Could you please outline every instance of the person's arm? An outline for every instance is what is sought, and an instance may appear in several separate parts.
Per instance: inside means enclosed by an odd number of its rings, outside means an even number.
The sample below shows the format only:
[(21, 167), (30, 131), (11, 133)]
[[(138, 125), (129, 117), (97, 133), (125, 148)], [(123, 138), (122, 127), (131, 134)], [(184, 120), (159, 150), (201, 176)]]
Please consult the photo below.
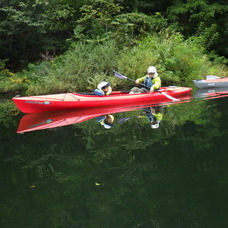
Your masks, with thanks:
[(108, 88), (108, 93), (107, 91), (106, 95), (110, 95), (112, 91), (112, 87), (110, 85)]
[(135, 82), (137, 83), (135, 84), (142, 83), (144, 82), (146, 76), (142, 76), (144, 77), (138, 78)]
[(150, 92), (154, 92), (154, 90), (159, 89), (161, 86), (161, 79), (159, 77), (155, 77), (157, 78), (154, 78), (153, 83), (154, 83), (150, 90)]

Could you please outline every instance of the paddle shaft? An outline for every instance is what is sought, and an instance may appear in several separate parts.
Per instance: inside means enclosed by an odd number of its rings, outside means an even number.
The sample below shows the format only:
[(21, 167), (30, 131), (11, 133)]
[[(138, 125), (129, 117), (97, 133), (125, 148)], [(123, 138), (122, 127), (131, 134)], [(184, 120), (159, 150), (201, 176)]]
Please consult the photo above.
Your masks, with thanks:
[[(139, 84), (149, 89), (151, 88), (142, 83), (137, 83)], [(134, 82), (135, 82), (135, 80), (128, 78), (126, 79)]]

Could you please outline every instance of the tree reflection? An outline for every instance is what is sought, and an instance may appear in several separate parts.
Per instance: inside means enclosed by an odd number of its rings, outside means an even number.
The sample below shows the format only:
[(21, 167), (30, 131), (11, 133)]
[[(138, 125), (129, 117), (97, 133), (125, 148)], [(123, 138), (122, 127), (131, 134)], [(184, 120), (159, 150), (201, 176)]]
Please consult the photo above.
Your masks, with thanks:
[(115, 118), (131, 117), (128, 121), (121, 125), (117, 125), (108, 131), (102, 128), (92, 119), (83, 123), (45, 131), (38, 131), (23, 135), (13, 134), (15, 126), (11, 128), (1, 125), (2, 132), (1, 161), (1, 183), (5, 183), (1, 189), (1, 227), (135, 227), (226, 227), (227, 195), (227, 132), (227, 115), (228, 105), (226, 99), (214, 101), (201, 101), (165, 107), (162, 125), (159, 129), (153, 130), (143, 118), (136, 118), (142, 114), (141, 110), (125, 113), (116, 114)]

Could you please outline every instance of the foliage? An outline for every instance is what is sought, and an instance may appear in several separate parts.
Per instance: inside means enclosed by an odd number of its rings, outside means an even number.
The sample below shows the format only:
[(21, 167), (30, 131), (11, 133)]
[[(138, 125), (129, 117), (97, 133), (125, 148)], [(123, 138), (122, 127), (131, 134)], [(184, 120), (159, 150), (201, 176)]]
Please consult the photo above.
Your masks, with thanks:
[(88, 90), (93, 91), (101, 80), (110, 80), (114, 87), (116, 79), (113, 77), (109, 79), (106, 78), (106, 75), (111, 72), (115, 68), (117, 59), (117, 48), (114, 42), (108, 42), (103, 44), (97, 45), (91, 44), (87, 44), (80, 42), (73, 44), (71, 49), (63, 55), (53, 60), (44, 62), (38, 65), (30, 64), (28, 70), (21, 73), (20, 76), (28, 78), (30, 82), (27, 88), (27, 94), (53, 93), (75, 91), (83, 91)]
[[(41, 0), (37, 1), (29, 0), (24, 0), (20, 1), (11, 1), (5, 5), (4, 1), (0, 3), (0, 35), (1, 39), (0, 46), (0, 59), (8, 59), (8, 65), (16, 71), (26, 66), (29, 62), (33, 62), (38, 59), (41, 59), (39, 55), (47, 51), (58, 54), (59, 53), (66, 49), (65, 39), (70, 36), (72, 23), (75, 19), (75, 14), (77, 13), (77, 9), (72, 8), (71, 1), (63, 0), (59, 1), (51, 0)], [(75, 6), (80, 5), (80, 1), (76, 1)], [(53, 9), (55, 9), (54, 14)]]
[[(38, 19), (36, 15), (31, 15), (31, 9), (36, 6), (28, 2), (28, 4), (25, 4), (25, 1), (20, 3), (16, 2), (15, 3), (11, 2), (8, 6), (3, 6), (0, 8), (1, 16), (0, 30), (1, 32), (1, 59), (9, 58), (11, 63), (17, 61), (14, 59), (21, 55), (20, 58), (22, 60), (25, 54), (27, 54), (32, 60), (32, 53), (27, 53), (30, 50), (26, 47), (33, 47), (33, 50), (41, 45), (40, 41), (42, 40), (41, 37), (44, 32), (43, 25), (42, 21)], [(22, 54), (22, 50), (27, 51)]]
[(17, 120), (15, 118), (19, 113), (20, 112), (16, 106), (15, 106), (11, 100), (3, 99), (5, 98), (1, 97), (0, 106), (0, 111), (1, 109), (0, 116), (0, 123), (4, 125), (4, 127), (8, 127), (12, 125), (17, 126)]
[(220, 64), (211, 62), (204, 49), (198, 39), (193, 39), (184, 40), (183, 35), (176, 33), (171, 35), (168, 29), (157, 35), (146, 37), (137, 43), (139, 44), (121, 55), (118, 62), (120, 71), (125, 72), (130, 75), (135, 79), (146, 74), (147, 66), (153, 65), (157, 67), (162, 79), (165, 84), (172, 82), (186, 82), (195, 79), (199, 79), (207, 75), (211, 74), (223, 76), (226, 76), (228, 72), (226, 67)]
[(5, 62), (3, 61), (1, 62), (0, 60), (0, 93), (6, 93), (15, 91), (20, 90), (24, 90), (24, 89), (26, 86), (27, 79), (23, 76), (22, 77), (18, 77), (17, 75), (13, 73), (8, 69), (5, 68)]
[(154, 15), (148, 16), (144, 14), (140, 13), (136, 13), (132, 12), (134, 13), (122, 14), (118, 15), (112, 23), (113, 31), (111, 35), (111, 37), (119, 43), (123, 43), (123, 45), (128, 46), (135, 44), (135, 41), (141, 38), (149, 35), (153, 35), (158, 32), (167, 27), (167, 20), (159, 13), (155, 13)]
[(227, 25), (227, 6), (223, 0), (216, 1), (198, 0), (179, 1), (165, 0), (139, 0), (135, 1), (125, 0), (112, 0), (108, 1), (102, 0), (79, 0), (75, 1), (69, 0), (21, 0), (23, 1), (14, 0), (8, 1), (2, 0), (0, 4), (0, 59), (7, 60), (7, 67), (15, 72), (25, 68), (27, 64), (42, 61), (45, 53), (49, 52), (50, 56), (58, 56), (68, 49), (70, 44), (76, 40), (97, 43), (112, 40), (119, 43), (122, 48), (134, 44), (136, 40), (159, 31), (165, 28), (169, 27), (179, 31), (187, 38), (194, 36), (200, 37), (203, 44), (209, 51), (214, 50), (215, 53), (227, 56), (227, 52), (226, 43), (228, 34), (226, 29)]
[(222, 1), (193, 0), (188, 0), (185, 2), (179, 1), (181, 0), (176, 0), (172, 6), (167, 9), (167, 16), (171, 22), (178, 24), (177, 28), (187, 37), (194, 36), (200, 36), (204, 41), (203, 45), (210, 50), (213, 48), (217, 50), (224, 55), (227, 55), (227, 48), (223, 45), (227, 40), (228, 32), (223, 29), (227, 27), (227, 18), (228, 6)]
[(126, 47), (120, 50), (118, 45), (114, 42), (109, 41), (99, 44), (79, 42), (74, 42), (71, 48), (64, 54), (56, 58), (41, 62), (40, 64), (29, 64), (28, 69), (14, 75), (1, 82), (6, 86), (2, 86), (2, 90), (7, 91), (14, 89), (25, 91), (27, 95), (38, 94), (43, 94), (76, 91), (93, 91), (99, 82), (106, 80), (110, 81), (114, 90), (121, 89), (129, 89), (130, 83), (125, 80), (120, 80), (113, 76), (113, 70), (116, 70), (134, 79), (145, 74), (148, 66), (152, 65), (156, 66), (161, 77), (164, 85), (173, 85), (174, 82), (178, 85), (186, 85), (194, 79), (204, 78), (205, 75), (211, 75), (227, 76), (228, 72), (224, 64), (224, 59), (213, 56), (214, 61), (211, 61), (212, 56), (206, 55), (206, 51), (201, 44), (201, 39), (197, 38), (193, 38), (185, 40), (181, 34), (176, 33), (172, 33), (172, 30), (167, 29), (158, 34), (154, 34), (146, 37), (137, 42), (137, 45)]
[(102, 36), (109, 33), (108, 32), (111, 20), (113, 16), (120, 12), (122, 8), (118, 5), (120, 4), (115, 4), (114, 0), (107, 1), (103, 0), (99, 0), (95, 1), (88, 1), (88, 5), (83, 5), (80, 9), (82, 16), (77, 22), (79, 27), (84, 29), (81, 29), (81, 32), (83, 32), (84, 36), (90, 38), (95, 39), (98, 41), (102, 41)]
[(133, 12), (129, 13), (121, 13), (122, 7), (118, 4), (114, 4), (113, 0), (109, 2), (106, 1), (101, 0), (93, 2), (93, 4), (88, 5), (84, 5), (81, 9), (82, 13), (82, 17), (77, 21), (77, 25), (74, 31), (74, 39), (79, 40), (83, 40), (89, 42), (101, 42), (110, 39), (112, 39), (119, 43), (123, 43), (123, 45), (130, 44), (136, 39), (144, 35), (154, 33), (159, 31), (167, 25), (166, 19), (159, 13), (156, 13), (152, 16), (147, 16), (146, 14)]

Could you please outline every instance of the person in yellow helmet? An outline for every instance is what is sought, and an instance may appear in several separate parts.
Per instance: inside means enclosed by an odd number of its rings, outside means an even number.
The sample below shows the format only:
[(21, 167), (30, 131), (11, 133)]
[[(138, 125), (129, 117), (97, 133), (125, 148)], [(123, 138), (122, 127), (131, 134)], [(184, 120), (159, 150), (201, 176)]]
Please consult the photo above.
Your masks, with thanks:
[(161, 80), (159, 76), (158, 75), (157, 70), (154, 66), (150, 66), (147, 70), (147, 75), (143, 76), (144, 77), (138, 78), (135, 82), (136, 84), (143, 83), (146, 87), (141, 88), (135, 87), (132, 88), (130, 92), (130, 94), (137, 93), (144, 93), (148, 92), (152, 93), (157, 90), (161, 87)]

